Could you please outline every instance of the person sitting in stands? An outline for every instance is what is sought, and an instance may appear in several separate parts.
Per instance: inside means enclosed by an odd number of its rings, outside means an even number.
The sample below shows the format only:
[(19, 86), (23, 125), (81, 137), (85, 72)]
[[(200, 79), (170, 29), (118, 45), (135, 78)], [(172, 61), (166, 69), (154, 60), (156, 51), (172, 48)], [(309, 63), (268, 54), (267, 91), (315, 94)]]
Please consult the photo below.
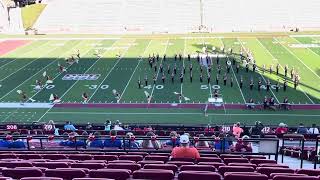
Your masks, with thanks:
[(122, 144), (121, 140), (117, 138), (117, 131), (115, 130), (111, 130), (110, 133), (110, 138), (106, 139), (104, 142), (104, 147), (113, 148), (120, 148), (118, 149), (122, 148)]
[(275, 110), (276, 110), (275, 104), (275, 100), (274, 97), (271, 97), (269, 101), (269, 105), (270, 109)]
[(69, 147), (84, 147), (86, 144), (84, 140), (78, 137), (77, 139), (78, 134), (75, 132), (73, 132), (69, 134), (69, 139), (67, 145)]
[(13, 141), (9, 144), (9, 148), (26, 148), (26, 146), (24, 142), (20, 139), (19, 139), (16, 137), (14, 136), (20, 136), (20, 133), (19, 132), (15, 132), (11, 135), (13, 136)]
[(64, 130), (70, 131), (74, 131), (78, 130), (78, 128), (77, 130), (73, 124), (72, 125), (70, 121), (67, 121), (65, 125), (64, 126)]
[(209, 143), (207, 141), (203, 140), (205, 138), (203, 134), (201, 134), (200, 133), (198, 142), (195, 143), (195, 147), (198, 148), (209, 148)]
[(168, 146), (175, 147), (180, 145), (179, 135), (178, 135), (176, 131), (171, 131), (170, 134), (170, 138), (172, 138), (164, 143), (167, 147)]
[(10, 143), (6, 138), (5, 136), (4, 138), (0, 140), (0, 149), (3, 148), (9, 148)]
[(251, 133), (251, 137), (252, 135), (261, 136), (263, 134), (262, 131), (264, 127), (264, 126), (260, 121), (256, 121), (255, 124), (255, 126), (251, 128), (250, 132), (251, 131), (250, 135)]
[(304, 125), (303, 123), (300, 123), (298, 129), (297, 127), (297, 132), (295, 133), (300, 134), (308, 134), (308, 130)]
[(190, 143), (188, 135), (184, 135), (186, 134), (180, 136), (180, 147), (176, 147), (172, 150), (171, 154), (171, 158), (186, 158), (199, 159), (200, 157), (200, 155), (198, 151), (195, 147), (190, 147), (189, 144)]
[(240, 126), (240, 122), (236, 123), (233, 127), (233, 135), (237, 138), (239, 138), (241, 134), (242, 132), (243, 134), (243, 130)]
[(142, 142), (141, 147), (145, 149), (160, 149), (162, 148), (161, 144), (157, 139), (156, 141), (156, 137), (154, 133), (150, 131), (151, 132), (149, 132), (145, 135), (150, 138), (146, 139), (145, 138)]
[(93, 138), (92, 136), (93, 140), (90, 142), (89, 143), (89, 147), (94, 148), (102, 148), (104, 147), (104, 143), (103, 142), (100, 138), (101, 134), (99, 132), (95, 132)]
[(135, 137), (132, 132), (128, 132), (126, 135), (125, 145), (124, 143), (125, 148), (132, 149), (137, 149), (139, 148), (139, 144), (136, 140), (135, 142)]
[(312, 124), (312, 126), (308, 131), (309, 134), (319, 134), (319, 130), (316, 126), (316, 124)]
[(276, 127), (275, 134), (278, 135), (282, 135), (287, 133), (288, 131), (288, 127), (287, 129), (286, 124), (282, 123), (281, 122), (277, 128)]
[(118, 131), (122, 131), (125, 130), (121, 127), (122, 123), (118, 120), (116, 120), (116, 122), (114, 126), (114, 130)]
[(107, 132), (109, 132), (111, 129), (111, 121), (109, 120), (108, 119), (105, 123), (105, 129), (103, 129)]
[(69, 140), (68, 134), (69, 133), (65, 132), (61, 135), (63, 136), (63, 140), (58, 144), (61, 146), (68, 146)]
[(230, 145), (228, 141), (228, 139), (226, 139), (224, 134), (219, 134), (219, 137), (216, 138), (214, 144), (215, 151), (219, 152), (230, 151)]
[(250, 138), (247, 136), (243, 136), (242, 139), (238, 139), (238, 140), (235, 146), (235, 151), (238, 152), (252, 152), (252, 144), (249, 142), (243, 140), (248, 139)]

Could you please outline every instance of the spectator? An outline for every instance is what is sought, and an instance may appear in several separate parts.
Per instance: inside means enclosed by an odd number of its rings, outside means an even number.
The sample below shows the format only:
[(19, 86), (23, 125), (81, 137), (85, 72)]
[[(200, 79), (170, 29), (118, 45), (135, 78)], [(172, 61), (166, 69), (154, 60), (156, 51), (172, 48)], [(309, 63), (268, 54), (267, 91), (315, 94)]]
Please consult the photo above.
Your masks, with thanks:
[(243, 130), (240, 126), (240, 122), (236, 123), (233, 127), (233, 134), (236, 138), (240, 138), (241, 134), (242, 132), (243, 134)]
[(84, 140), (83, 139), (79, 137), (77, 139), (78, 134), (74, 132), (73, 132), (69, 134), (69, 139), (67, 145), (69, 147), (84, 147), (86, 145)]
[(114, 126), (114, 130), (118, 131), (122, 131), (125, 130), (121, 127), (122, 123), (118, 120), (117, 120)]
[(149, 124), (149, 126), (144, 128), (145, 133), (146, 132), (153, 131), (153, 129)]
[(0, 149), (3, 148), (9, 148), (10, 144), (10, 143), (6, 138), (5, 136), (4, 138), (0, 140)]
[(198, 142), (195, 143), (195, 147), (198, 148), (209, 148), (209, 143), (207, 141), (203, 140), (205, 138), (203, 134), (201, 134), (200, 133)]
[(248, 139), (250, 138), (247, 136), (243, 136), (243, 138), (242, 139), (238, 139), (238, 140), (235, 146), (235, 151), (238, 152), (252, 152), (252, 144), (249, 142), (243, 140)]
[(19, 139), (16, 137), (14, 136), (20, 136), (20, 133), (19, 132), (15, 132), (11, 135), (13, 136), (13, 141), (9, 144), (9, 148), (26, 148), (26, 146), (24, 142), (20, 139)]
[(181, 143), (180, 147), (176, 147), (172, 150), (171, 155), (172, 158), (186, 158), (199, 159), (200, 157), (200, 155), (198, 151), (195, 147), (190, 147), (189, 144), (190, 143), (188, 135), (184, 135), (186, 134), (180, 136), (180, 143)]
[(150, 132), (147, 133), (146, 136), (151, 138), (145, 139), (143, 140), (141, 146), (143, 147), (141, 148), (148, 149), (159, 149), (161, 148), (161, 144), (157, 139), (156, 141), (156, 137), (154, 133), (150, 131)]
[(312, 126), (308, 131), (309, 134), (319, 134), (319, 130), (316, 126), (316, 124), (312, 124)]
[(230, 145), (227, 138), (226, 139), (224, 134), (220, 134), (219, 137), (216, 138), (214, 144), (215, 151), (220, 152), (222, 151), (223, 152), (227, 150), (228, 152), (230, 149)]
[(179, 135), (178, 135), (176, 131), (171, 131), (170, 134), (170, 138), (172, 138), (164, 143), (167, 147), (168, 146), (175, 147), (180, 145)]
[(251, 128), (251, 129), (250, 132), (251, 130), (251, 135), (262, 135), (262, 131), (264, 127), (264, 126), (260, 121), (256, 121), (255, 124), (255, 126)]
[(69, 140), (68, 134), (69, 133), (65, 132), (61, 135), (63, 136), (63, 140), (58, 144), (61, 146), (68, 146)]
[(138, 149), (139, 147), (139, 143), (135, 141), (135, 138), (132, 132), (128, 132), (126, 135), (125, 145), (124, 143), (125, 148), (134, 149)]
[(111, 121), (109, 120), (108, 119), (105, 123), (105, 129), (104, 130), (108, 132), (111, 130)]
[(86, 129), (85, 130), (90, 133), (92, 132), (93, 128), (92, 124), (89, 122), (88, 122), (86, 126)]
[(104, 145), (103, 141), (102, 141), (100, 136), (102, 135), (98, 132), (95, 132), (93, 138), (92, 136), (93, 140), (90, 142), (89, 143), (89, 147), (94, 148), (103, 148), (104, 146)]
[(278, 135), (282, 135), (287, 133), (288, 131), (287, 126), (286, 128), (286, 124), (282, 123), (281, 122), (277, 128), (276, 127), (275, 134)]
[(122, 143), (120, 139), (117, 139), (117, 131), (115, 130), (111, 130), (110, 133), (110, 139), (106, 139), (104, 142), (104, 147), (113, 148), (120, 148), (118, 149), (122, 148)]
[(70, 131), (74, 131), (78, 130), (78, 128), (77, 130), (73, 124), (72, 125), (70, 121), (67, 121), (65, 125), (64, 126), (64, 130)]
[(298, 134), (308, 134), (308, 130), (304, 125), (303, 123), (300, 123), (298, 128), (296, 132)]

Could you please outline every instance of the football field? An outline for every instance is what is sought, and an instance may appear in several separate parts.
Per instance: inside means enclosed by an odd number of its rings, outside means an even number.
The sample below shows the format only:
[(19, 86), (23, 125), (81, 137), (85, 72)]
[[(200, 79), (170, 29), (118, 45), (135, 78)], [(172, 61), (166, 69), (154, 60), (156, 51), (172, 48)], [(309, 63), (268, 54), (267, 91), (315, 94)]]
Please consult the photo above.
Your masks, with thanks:
[[(49, 120), (62, 121), (70, 120), (76, 123), (102, 123), (108, 119), (118, 119), (125, 123), (178, 124), (229, 124), (239, 121), (252, 125), (257, 119), (266, 124), (274, 125), (283, 122), (293, 125), (303, 122), (310, 124), (320, 118), (320, 108), (284, 111), (254, 110), (246, 110), (228, 107), (244, 104), (251, 98), (257, 103), (262, 103), (265, 96), (275, 98), (276, 103), (281, 103), (286, 96), (290, 103), (298, 105), (308, 105), (316, 107), (320, 104), (320, 34), (314, 33), (313, 35), (301, 34), (286, 35), (268, 34), (231, 34), (180, 35), (136, 36), (83, 36), (71, 37), (67, 35), (55, 37), (26, 38), (12, 37), (3, 37), (0, 41), (0, 105), (0, 119), (1, 123), (14, 122), (45, 122)], [(220, 110), (209, 109), (206, 117), (203, 112), (204, 105), (213, 95), (216, 90), (226, 106)], [(251, 52), (257, 65), (257, 70), (253, 71), (251, 64), (248, 73), (240, 56), (241, 48), (244, 54)], [(197, 54), (203, 54), (204, 47), (208, 50), (208, 55), (212, 56), (212, 67), (210, 73), (205, 63), (197, 62)], [(22, 107), (20, 90), (40, 105), (31, 108)], [(50, 102), (52, 94), (58, 96), (63, 106), (50, 106), (46, 108), (40, 107)], [(293, 67), (300, 77), (300, 82), (296, 89), (290, 76), (290, 71)], [(78, 63), (68, 64), (65, 59), (75, 55), (79, 50), (80, 58)], [(149, 63), (149, 56), (160, 54), (151, 67)], [(177, 104), (184, 104), (194, 106), (199, 103), (199, 108), (185, 108)], [(235, 62), (228, 73), (226, 66), (226, 61)], [(88, 95), (88, 103), (83, 105), (83, 92)], [(36, 81), (41, 81), (42, 88), (35, 91)], [(287, 90), (283, 90), (284, 78), (288, 81)], [(287, 77), (283, 76), (286, 64), (289, 68)], [(255, 84), (251, 91), (249, 85), (251, 78)], [(261, 90), (256, 89), (259, 79), (262, 83)], [(67, 72), (61, 72), (58, 65), (64, 66)], [(266, 90), (267, 81), (271, 82), (270, 91)], [(47, 77), (52, 80), (52, 84), (46, 84)], [(277, 64), (279, 64), (279, 74), (275, 73)], [(269, 66), (273, 66), (273, 73), (269, 72)], [(243, 85), (240, 89), (240, 79), (244, 80)], [(235, 71), (238, 63), (240, 67), (239, 72)], [(280, 85), (280, 89), (276, 90), (277, 81)], [(101, 107), (89, 106), (100, 103)], [(183, 83), (181, 83), (181, 74), (183, 74)], [(222, 80), (226, 77), (226, 86)], [(199, 81), (202, 73), (203, 82)], [(143, 103), (147, 108), (140, 108)], [(210, 82), (208, 82), (208, 74), (210, 74)], [(141, 87), (137, 84), (140, 79)], [(264, 65), (267, 70), (263, 72)], [(156, 104), (160, 106), (147, 106)], [(192, 57), (189, 61), (188, 54)], [(223, 53), (221, 47), (225, 47)], [(222, 71), (219, 73), (219, 65)], [(176, 66), (176, 74), (173, 72)], [(110, 109), (110, 105), (116, 105)], [(228, 51), (231, 47), (232, 53)], [(218, 62), (216, 56), (220, 57)]]

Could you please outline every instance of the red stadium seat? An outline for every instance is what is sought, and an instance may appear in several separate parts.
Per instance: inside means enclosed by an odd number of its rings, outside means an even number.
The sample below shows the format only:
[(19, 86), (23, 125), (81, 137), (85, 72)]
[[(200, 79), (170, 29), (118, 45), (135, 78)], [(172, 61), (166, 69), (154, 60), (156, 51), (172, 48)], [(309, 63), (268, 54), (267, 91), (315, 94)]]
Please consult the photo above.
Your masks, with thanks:
[(247, 166), (255, 168), (254, 169), (258, 166), (257, 165), (250, 163), (230, 163), (227, 165), (232, 166)]
[(258, 167), (257, 166), (256, 171), (262, 174), (264, 174), (268, 176), (269, 177), (271, 173), (294, 173), (294, 170), (292, 169), (287, 168), (271, 167)]
[(197, 179), (206, 180), (221, 180), (221, 176), (217, 173), (216, 172), (204, 171), (183, 171), (178, 174), (178, 180), (193, 180)]
[(115, 179), (103, 178), (75, 178), (72, 180), (113, 180)]
[(180, 171), (191, 171), (189, 170), (194, 171), (208, 171), (215, 172), (216, 170), (216, 168), (214, 166), (210, 165), (183, 165), (180, 167)]
[(221, 162), (199, 162), (198, 165), (211, 165), (215, 167), (215, 168), (219, 168), (221, 166), (225, 166), (225, 164)]
[(3, 162), (4, 161), (0, 162), (0, 167), (14, 168), (17, 167), (33, 167), (32, 163), (28, 161), (19, 161)]
[(289, 166), (284, 164), (277, 164), (267, 163), (263, 163), (265, 164), (260, 164), (257, 166), (262, 167), (276, 167), (289, 168)]
[(74, 169), (70, 168), (68, 169), (49, 169), (45, 171), (45, 176), (48, 177), (57, 177), (65, 179), (82, 178), (86, 176), (86, 174), (84, 170), (78, 169)]
[(191, 158), (171, 158), (170, 161), (179, 161), (190, 162), (194, 162), (195, 160)]
[(90, 178), (107, 178), (119, 180), (125, 180), (129, 178), (130, 178), (131, 171), (126, 169), (101, 169), (99, 170), (91, 170), (89, 173)]
[[(81, 170), (85, 172), (87, 174), (88, 174), (90, 170), (87, 168), (73, 168), (71, 169), (77, 170)], [(56, 168), (59, 170), (67, 170), (72, 168)]]
[(93, 159), (96, 160), (102, 160), (109, 161), (118, 160), (118, 156), (114, 155), (93, 155)]
[(127, 160), (116, 160), (112, 161), (107, 162), (109, 163), (137, 163), (135, 161)]
[(309, 176), (320, 176), (320, 170), (318, 169), (298, 169), (297, 172), (297, 174), (305, 174)]
[(145, 160), (150, 160), (161, 161), (166, 162), (170, 159), (166, 156), (154, 155), (149, 155), (145, 157)]
[(139, 155), (143, 157), (144, 157), (146, 156), (150, 154), (146, 152), (129, 152), (126, 154), (131, 155)]
[(96, 169), (101, 169), (105, 168), (105, 164), (103, 163), (73, 163), (72, 165), (71, 163), (71, 168), (81, 168)]
[(251, 159), (250, 161), (251, 163), (259, 165), (260, 164), (267, 164), (265, 163), (272, 164), (276, 164), (277, 163), (276, 160), (264, 159)]
[(139, 161), (138, 164), (141, 164), (142, 168), (145, 164), (164, 164), (164, 162), (162, 161), (158, 161), (146, 160), (142, 160), (144, 161)]
[(35, 162), (32, 164), (36, 167), (44, 167), (49, 169), (64, 168), (68, 168), (69, 166), (69, 164), (65, 162)]
[(41, 156), (45, 159), (57, 160), (62, 159), (67, 159), (67, 156), (63, 154), (44, 154)]
[(166, 163), (169, 164), (173, 164), (178, 166), (179, 167), (183, 165), (193, 165), (194, 163), (193, 162), (181, 161), (170, 161)]
[(174, 177), (174, 173), (170, 170), (163, 170), (145, 169), (140, 169), (142, 170), (138, 170), (134, 172), (133, 173), (133, 179), (145, 179), (162, 180), (172, 180)]
[(20, 180), (64, 180), (62, 178), (52, 177), (25, 177)]
[(241, 155), (231, 154), (221, 154), (220, 157), (221, 159), (230, 158), (242, 158), (242, 156)]
[(136, 161), (134, 162), (142, 161), (143, 160), (143, 156), (141, 155), (120, 155), (119, 158), (119, 160), (127, 160)]
[(201, 157), (196, 161), (199, 162), (222, 162), (222, 159), (221, 159), (217, 157)]
[(2, 169), (2, 175), (8, 177), (10, 177), (14, 179), (20, 179), (24, 177), (39, 177), (43, 176), (43, 174), (41, 170), (37, 168), (31, 167), (29, 168), (15, 168), (11, 169), (11, 168)]
[(253, 174), (241, 173), (243, 174), (239, 173), (228, 173), (224, 176), (224, 180), (268, 180), (268, 176), (261, 174)]
[(201, 157), (214, 157), (218, 158), (220, 157), (216, 154), (200, 154)]
[(223, 160), (225, 164), (234, 163), (248, 163), (249, 162), (248, 159), (244, 158), (224, 158), (224, 160)]
[(305, 174), (300, 174), (286, 173), (271, 173), (270, 176), (271, 180), (272, 179), (276, 176), (309, 176)]
[(141, 167), (141, 165), (140, 164), (128, 163), (110, 163), (112, 164), (108, 164), (107, 167), (107, 168), (112, 169), (127, 169), (132, 171), (133, 172), (140, 169)]
[(174, 173), (178, 171), (178, 167), (176, 165), (172, 164), (146, 164), (144, 167), (144, 169), (161, 169), (168, 170), (172, 170)]
[(247, 160), (256, 159), (266, 159), (266, 156), (258, 155), (246, 155), (243, 157), (249, 159)]
[(15, 154), (0, 154), (0, 159), (16, 159), (17, 157), (17, 155)]
[(30, 159), (42, 159), (42, 156), (39, 154), (20, 154), (17, 156), (21, 159), (29, 160)]
[(254, 172), (254, 168), (253, 167), (243, 166), (221, 166), (218, 168), (218, 172), (223, 176), (224, 176), (225, 172)]
[(276, 176), (272, 179), (275, 180), (319, 180), (319, 179), (318, 177), (310, 176), (291, 176), (279, 175), (277, 176)]
[(92, 160), (92, 156), (87, 154), (72, 154), (74, 155), (69, 155), (69, 159), (74, 160), (82, 160), (80, 161), (87, 160)]

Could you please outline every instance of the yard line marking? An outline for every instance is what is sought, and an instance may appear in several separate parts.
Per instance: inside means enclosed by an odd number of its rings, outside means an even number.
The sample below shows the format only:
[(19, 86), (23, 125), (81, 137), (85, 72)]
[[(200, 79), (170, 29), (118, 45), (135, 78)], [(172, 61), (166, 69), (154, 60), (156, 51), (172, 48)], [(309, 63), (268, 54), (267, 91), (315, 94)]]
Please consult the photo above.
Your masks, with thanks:
[[(238, 86), (238, 90), (239, 89), (243, 99), (244, 103), (246, 103), (246, 101), (241, 88), (240, 87), (238, 80), (233, 69), (233, 65), (231, 65), (231, 70), (235, 79)], [(220, 37), (219, 39), (223, 45), (224, 47), (224, 43)], [(229, 56), (228, 55), (226, 56), (229, 61)]]
[[(31, 61), (18, 69), (2, 79), (0, 81), (1, 82), (8, 78), (12, 75), (16, 73), (30, 64), (39, 59), (45, 56), (43, 55), (42, 55), (37, 58)], [(57, 46), (56, 48), (54, 48), (47, 53), (50, 53), (58, 48)], [(46, 44), (48, 43), (43, 43)]]
[[(238, 37), (237, 40), (241, 45), (247, 53), (248, 55), (248, 52), (243, 44), (243, 43)], [(280, 103), (280, 102), (270, 87), (270, 90), (277, 102)], [(267, 83), (266, 78), (265, 80), (264, 76), (259, 73), (260, 77), (261, 76), (265, 83)]]
[[(118, 59), (117, 61), (113, 66), (108, 73), (101, 82), (98, 87), (100, 87), (108, 77), (120, 61), (128, 51), (130, 47), (127, 47), (126, 49), (121, 55)], [(91, 99), (99, 89), (100, 88), (96, 88), (93, 93), (88, 99), (87, 102), (90, 102)]]
[[(284, 70), (283, 66), (282, 66), (277, 58), (275, 58), (273, 54), (262, 44), (260, 40), (256, 38), (256, 39), (259, 43), (266, 51), (267, 53), (271, 55), (272, 58), (277, 60), (277, 61), (280, 65), (281, 68), (284, 72)], [(299, 85), (298, 87), (305, 95), (314, 105), (315, 103), (313, 101), (306, 93)]]
[(40, 73), (42, 73), (42, 71), (55, 62), (57, 62), (58, 59), (62, 57), (66, 54), (73, 50), (73, 47), (74, 48), (80, 45), (81, 43), (81, 42), (72, 47), (72, 49), (69, 50), (64, 53), (58, 57), (53, 61), (41, 69), (36, 73), (24, 81), (19, 85), (10, 91), (2, 97), (0, 99), (1, 100), (5, 97), (11, 93), (19, 87), (34, 77)]
[(6, 62), (0, 66), (0, 70), (1, 69), (8, 64), (9, 64), (15, 61), (16, 60), (11, 60), (10, 62), (10, 60)]
[[(210, 96), (212, 99), (212, 90), (211, 87), (212, 89), (211, 83), (211, 81), (209, 84)], [(203, 46), (205, 46), (207, 50), (207, 46), (205, 42), (204, 43), (204, 38), (202, 38), (202, 42)], [(207, 70), (207, 75), (209, 75), (210, 74), (210, 79), (211, 77), (211, 75), (208, 70), (208, 67)], [(200, 66), (201, 66), (201, 65), (200, 64)]]
[[(11, 111), (9, 112), (10, 113), (10, 115), (3, 119), (1, 122), (4, 122), (14, 114), (17, 113), (20, 108), (17, 108), (15, 111), (12, 112)], [(10, 113), (11, 112), (11, 113)]]
[[(162, 58), (160, 63), (164, 62), (163, 61), (164, 54), (166, 53), (169, 42), (169, 39), (167, 39), (167, 41), (166, 46), (162, 55)], [(150, 95), (151, 99), (153, 97), (153, 93), (156, 85), (154, 84)], [(156, 79), (158, 79), (158, 77), (160, 70), (160, 65), (159, 67), (156, 75)], [(148, 103), (150, 103), (149, 101)]]
[[(307, 47), (307, 49), (317, 56), (319, 56), (320, 58), (320, 55), (315, 52), (314, 53), (314, 49), (313, 51), (310, 47)], [(303, 43), (296, 39), (297, 38), (289, 37), (294, 40), (300, 44), (304, 44)], [(317, 39), (315, 39), (311, 37), (310, 36), (311, 39), (317, 41)], [(313, 44), (313, 43), (312, 42), (312, 44)]]
[[(48, 114), (79, 114), (98, 115), (106, 115), (111, 114), (118, 115), (116, 114), (123, 115), (169, 115), (203, 115), (203, 113), (190, 113), (186, 112), (176, 113), (165, 112), (147, 113), (133, 113), (127, 112), (129, 113), (113, 112), (84, 112), (68, 111), (65, 111), (61, 112), (48, 112)], [(320, 117), (320, 114), (288, 114), (286, 113), (282, 114), (276, 113), (278, 114), (259, 113), (253, 114), (255, 113), (242, 113), (244, 114), (238, 113), (227, 113), (229, 114), (221, 113), (208, 113), (208, 115), (230, 116), (289, 116), (308, 117)]]
[(121, 94), (119, 99), (118, 101), (119, 103), (121, 99), (126, 90), (132, 79), (139, 65), (142, 61), (142, 59), (147, 51), (147, 50), (149, 47), (152, 41), (153, 40), (150, 40), (147, 46), (141, 56), (138, 61), (138, 63), (135, 68), (131, 76), (130, 77), (130, 78), (127, 83), (122, 93)]
[(320, 79), (320, 76), (317, 74), (308, 66), (296, 55), (289, 49), (285, 46), (286, 45), (281, 44), (278, 39), (274, 37), (273, 39), (274, 39), (280, 44), (282, 45), (280, 46), (282, 46), (291, 54), (295, 57), (306, 67), (315, 75)]

